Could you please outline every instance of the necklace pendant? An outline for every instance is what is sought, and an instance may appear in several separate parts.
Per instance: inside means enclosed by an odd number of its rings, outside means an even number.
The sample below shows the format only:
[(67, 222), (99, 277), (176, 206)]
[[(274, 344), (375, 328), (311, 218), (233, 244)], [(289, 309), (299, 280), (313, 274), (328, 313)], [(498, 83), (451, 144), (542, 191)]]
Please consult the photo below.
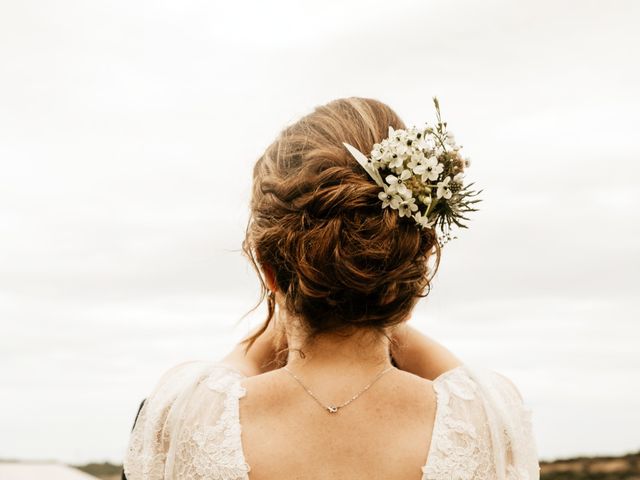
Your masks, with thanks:
[(336, 413), (338, 411), (338, 407), (337, 407), (333, 405), (330, 405), (326, 407), (329, 413)]

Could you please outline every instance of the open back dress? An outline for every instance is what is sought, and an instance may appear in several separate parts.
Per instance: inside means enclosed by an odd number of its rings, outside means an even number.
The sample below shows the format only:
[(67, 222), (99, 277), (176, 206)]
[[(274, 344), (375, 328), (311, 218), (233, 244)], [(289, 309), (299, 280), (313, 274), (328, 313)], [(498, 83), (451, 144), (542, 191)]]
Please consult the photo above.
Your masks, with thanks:
[[(175, 366), (164, 374), (151, 394), (142, 405), (130, 436), (123, 467), (123, 478), (130, 480), (250, 480), (250, 468), (243, 454), (239, 413), (239, 401), (246, 393), (241, 383), (244, 375), (231, 367), (216, 361), (191, 361)], [(531, 410), (525, 406), (518, 390), (509, 379), (493, 371), (462, 365), (444, 373), (432, 382), (437, 401), (435, 420), (426, 462), (415, 476), (427, 480), (539, 480), (539, 465), (531, 424)]]

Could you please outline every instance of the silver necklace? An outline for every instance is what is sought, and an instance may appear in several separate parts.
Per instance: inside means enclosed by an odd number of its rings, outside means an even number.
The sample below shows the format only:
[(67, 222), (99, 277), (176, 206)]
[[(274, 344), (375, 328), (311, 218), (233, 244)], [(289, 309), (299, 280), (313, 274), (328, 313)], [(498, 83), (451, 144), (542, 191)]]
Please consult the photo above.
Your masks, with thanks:
[(379, 373), (378, 373), (374, 379), (364, 387), (361, 391), (354, 395), (348, 400), (340, 405), (330, 404), (326, 405), (321, 401), (318, 398), (309, 388), (305, 386), (301, 379), (285, 366), (283, 367), (304, 389), (315, 401), (330, 413), (337, 413), (339, 409), (344, 407), (349, 404), (370, 388), (375, 382), (381, 378), (383, 374), (395, 367), (392, 365)]

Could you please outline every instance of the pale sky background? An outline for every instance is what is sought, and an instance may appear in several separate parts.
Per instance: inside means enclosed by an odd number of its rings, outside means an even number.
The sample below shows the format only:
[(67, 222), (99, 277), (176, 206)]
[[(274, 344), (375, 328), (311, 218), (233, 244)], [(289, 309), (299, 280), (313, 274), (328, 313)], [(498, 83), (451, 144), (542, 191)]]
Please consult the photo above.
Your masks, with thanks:
[(444, 343), (462, 358), (510, 375), (534, 411), (534, 427), (542, 459), (586, 454), (619, 454), (640, 450), (640, 279), (640, 202), (639, 91), (640, 2), (628, 1), (286, 1), (0, 1), (0, 457), (84, 462), (122, 459), (137, 406), (166, 369), (188, 359), (218, 359), (265, 314), (263, 309), (238, 325), (237, 321), (257, 301), (257, 280), (239, 250), (247, 217), (252, 164), (281, 128), (318, 105), (341, 96), (370, 96), (390, 104), (409, 125), (433, 119), (432, 96), (438, 95), (448, 124), (473, 160), (467, 176), (483, 189), (483, 202), (468, 229), (447, 246), (431, 295), (416, 309), (412, 324)]

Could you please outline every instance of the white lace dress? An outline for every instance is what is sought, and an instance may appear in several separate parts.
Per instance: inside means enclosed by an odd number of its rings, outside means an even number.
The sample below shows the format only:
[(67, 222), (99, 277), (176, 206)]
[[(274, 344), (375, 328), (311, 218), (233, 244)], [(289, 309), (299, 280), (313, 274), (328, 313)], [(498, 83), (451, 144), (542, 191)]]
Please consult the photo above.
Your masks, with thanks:
[[(165, 373), (142, 407), (130, 437), (124, 461), (124, 471), (128, 480), (180, 479), (185, 480), (249, 480), (250, 468), (243, 455), (239, 417), (239, 399), (246, 395), (241, 383), (243, 374), (219, 362), (190, 361), (174, 367)], [(433, 383), (437, 398), (435, 422), (426, 464), (422, 468), (422, 480), (539, 480), (539, 466), (531, 425), (531, 414), (513, 383), (500, 374), (463, 365), (440, 375)]]

